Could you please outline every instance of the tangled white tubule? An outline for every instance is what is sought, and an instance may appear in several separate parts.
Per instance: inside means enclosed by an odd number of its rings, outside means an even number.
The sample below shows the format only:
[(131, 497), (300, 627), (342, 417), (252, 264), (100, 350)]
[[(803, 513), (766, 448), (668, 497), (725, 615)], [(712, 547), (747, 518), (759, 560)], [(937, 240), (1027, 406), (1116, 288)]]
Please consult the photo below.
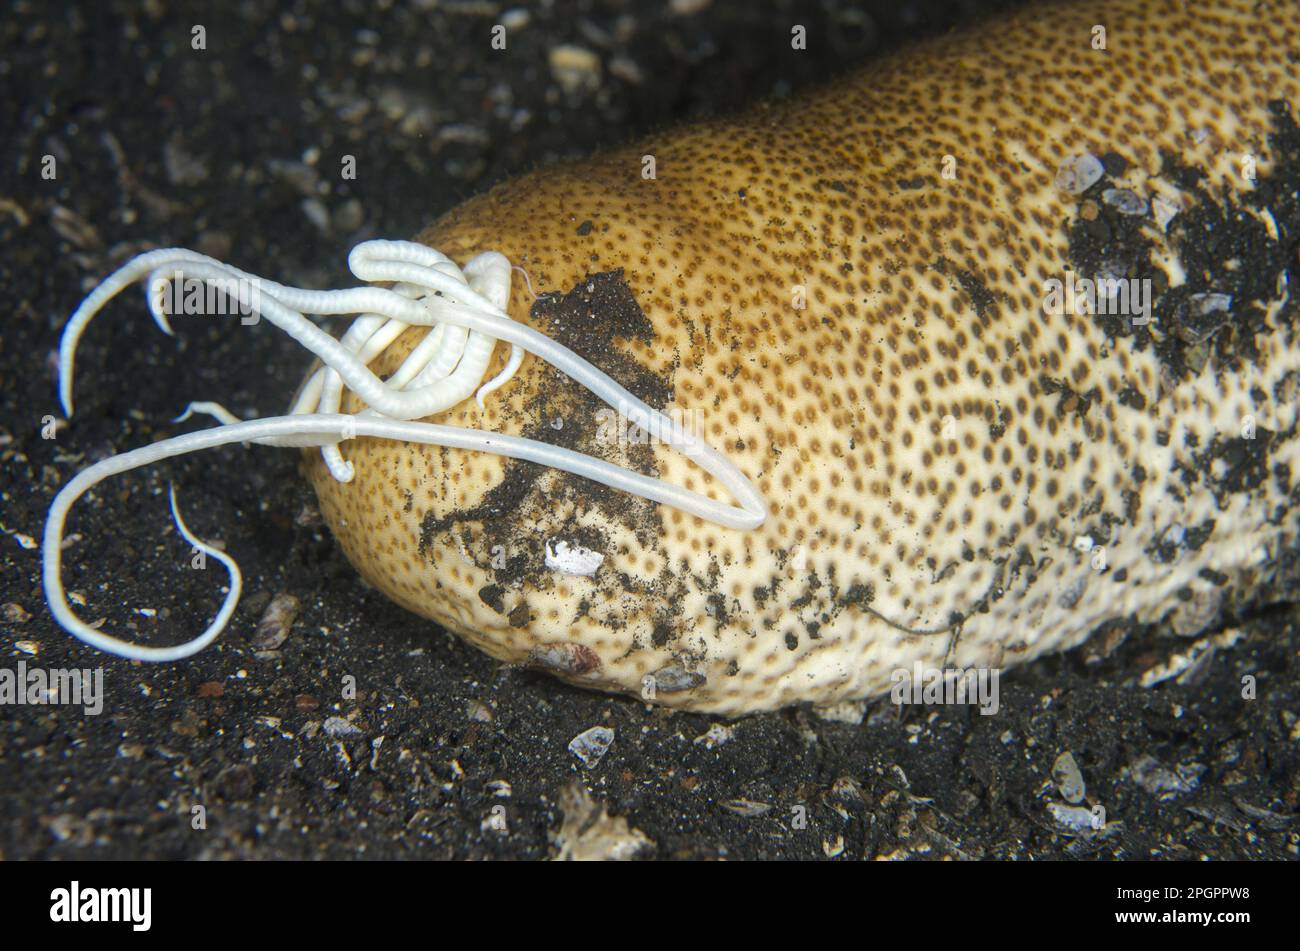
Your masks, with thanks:
[[(173, 647), (149, 647), (106, 635), (79, 619), (68, 603), (60, 575), (63, 534), (69, 509), (84, 492), (108, 477), (175, 456), (239, 442), (291, 448), (320, 446), (324, 463), (337, 481), (351, 481), (354, 472), (339, 450), (340, 442), (362, 436), (491, 453), (554, 467), (738, 530), (758, 527), (767, 515), (760, 494), (735, 466), (691, 432), (654, 410), (583, 358), (544, 335), (511, 319), (505, 311), (513, 267), (503, 255), (484, 251), (462, 269), (438, 251), (416, 242), (372, 240), (357, 245), (348, 257), (352, 273), (366, 282), (394, 282), (394, 286), (322, 291), (291, 287), (266, 280), (187, 249), (165, 249), (141, 254), (111, 275), (91, 292), (70, 318), (60, 343), (59, 386), (66, 415), (72, 417), (75, 348), (88, 323), (120, 291), (146, 276), (151, 290), (162, 280), (197, 279), (233, 295), (242, 308), (258, 313), (314, 353), (324, 363), (307, 380), (286, 416), (244, 422), (215, 402), (192, 402), (174, 422), (200, 412), (220, 420), (218, 427), (168, 439), (106, 459), (82, 471), (60, 490), (48, 512), (43, 541), (43, 584), (53, 616), (69, 632), (91, 646), (132, 660), (171, 661), (188, 657), (210, 644), (225, 628), (240, 596), (242, 577), (234, 559), (193, 537), (180, 514), (173, 488), (169, 501), (181, 537), (224, 564), (231, 582), (220, 611), (200, 636)], [(701, 494), (569, 449), (526, 438), (413, 420), (438, 414), (474, 394), (481, 409), (484, 396), (508, 383), (527, 352), (548, 361), (638, 425), (656, 432), (730, 490), (741, 505), (731, 507)], [(385, 382), (367, 367), (411, 326), (426, 326), (431, 329)], [(307, 315), (360, 314), (338, 341), (308, 320)], [(498, 339), (513, 346), (505, 369), (486, 383), (481, 382)], [(159, 294), (149, 293), (149, 310), (162, 331), (173, 334)], [(344, 384), (368, 405), (357, 414), (339, 413)]]

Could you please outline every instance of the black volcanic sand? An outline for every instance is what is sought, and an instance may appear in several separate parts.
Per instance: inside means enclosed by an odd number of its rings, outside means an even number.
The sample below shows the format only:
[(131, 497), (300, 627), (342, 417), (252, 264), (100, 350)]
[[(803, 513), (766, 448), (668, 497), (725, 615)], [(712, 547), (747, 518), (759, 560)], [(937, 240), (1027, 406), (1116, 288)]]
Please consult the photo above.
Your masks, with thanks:
[[(46, 615), (36, 555), (19, 536), (38, 537), (54, 490), (91, 461), (197, 425), (168, 422), (191, 399), (216, 399), (244, 417), (281, 411), (309, 358), (274, 329), (215, 318), (179, 318), (174, 340), (154, 328), (135, 289), (93, 325), (79, 352), (76, 419), (52, 441), (40, 438), (42, 417), (59, 415), (53, 371), (60, 327), (85, 290), (128, 255), (152, 246), (188, 245), (289, 284), (342, 286), (347, 249), (366, 236), (405, 237), (465, 197), (516, 172), (766, 95), (789, 94), (911, 36), (944, 28), (990, 3), (873, 3), (859, 16), (847, 4), (699, 3), (700, 12), (673, 17), (665, 4), (593, 2), (512, 19), (491, 3), (409, 3), (375, 16), (358, 0), (313, 20), (263, 1), (241, 3), (219, 18), (181, 5), (17, 3), (0, 25), (5, 173), (0, 212), (5, 319), (0, 324), (1, 668), (103, 665), (106, 700), (98, 717), (69, 706), (5, 707), (0, 718), (0, 857), (545, 857), (555, 852), (565, 790), (574, 780), (653, 843), (642, 854), (663, 857), (1295, 857), (1300, 776), (1300, 611), (1279, 607), (1229, 619), (1241, 638), (1176, 680), (1144, 689), (1135, 678), (1194, 644), (1165, 630), (1141, 630), (1006, 674), (996, 717), (964, 707), (870, 707), (861, 723), (831, 722), (799, 709), (726, 723), (581, 691), (495, 662), (366, 588), (336, 549), (290, 452), (233, 446), (114, 479), (76, 507), (64, 578), (111, 631), (197, 633), (219, 605), (220, 566), (195, 572), (167, 514), (166, 485), (176, 484), (189, 523), (203, 538), (221, 539), (245, 570), (245, 603), (219, 644), (185, 663), (143, 666), (106, 658), (72, 641)], [(1070, 831), (1053, 818), (1052, 763), (1069, 750), (1110, 823), (1101, 833)], [(607, 69), (589, 90), (564, 93), (547, 70), (548, 51), (565, 42), (597, 52)], [(282, 645), (257, 652), (254, 631), (270, 596), (284, 592), (301, 600), (301, 613)], [(572, 737), (598, 724), (615, 731), (606, 756), (588, 769), (567, 749)], [(493, 22), (511, 23), (507, 51), (490, 51), (487, 38)], [(811, 52), (789, 51), (790, 24), (807, 25)], [(733, 732), (715, 747), (695, 741), (719, 723)], [(57, 179), (40, 178), (43, 155), (55, 156)], [(356, 179), (339, 179), (344, 156), (356, 157)], [(194, 25), (206, 27), (206, 50), (191, 49)], [(1241, 698), (1244, 675), (1256, 678), (1256, 699)], [(193, 829), (194, 806), (203, 805), (207, 828)]]

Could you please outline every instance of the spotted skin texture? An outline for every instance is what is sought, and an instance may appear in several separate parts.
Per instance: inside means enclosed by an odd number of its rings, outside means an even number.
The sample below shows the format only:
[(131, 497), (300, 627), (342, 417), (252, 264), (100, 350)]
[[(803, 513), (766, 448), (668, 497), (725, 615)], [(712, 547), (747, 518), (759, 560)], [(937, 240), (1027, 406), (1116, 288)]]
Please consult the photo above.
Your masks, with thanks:
[[(1299, 280), (1295, 117), (1300, 103), (1300, 7), (1293, 3), (1157, 3), (1146, 0), (1035, 8), (895, 55), (810, 96), (666, 133), (617, 151), (512, 180), (454, 210), (417, 237), (462, 262), (480, 250), (498, 250), (527, 271), (539, 301), (516, 279), (509, 313), (562, 340), (645, 398), (692, 421), (760, 487), (771, 512), (754, 532), (730, 531), (567, 475), (487, 455), (361, 439), (344, 445), (357, 477), (340, 485), (310, 452), (305, 465), (340, 546), (371, 584), (498, 658), (547, 670), (571, 682), (695, 710), (737, 714), (803, 702), (827, 704), (884, 693), (900, 667), (1010, 665), (1076, 645), (1101, 626), (1166, 622), (1188, 634), (1212, 622), (1223, 604), (1275, 589), (1300, 523), (1297, 312), (1285, 289)], [(708, 477), (667, 447), (620, 440), (596, 401), (532, 356), (483, 413), (469, 400), (437, 420), (562, 442), (722, 498)], [(1048, 281), (1104, 265), (1115, 275), (1153, 280), (1152, 323), (1043, 309)], [(1207, 340), (1180, 331), (1191, 294), (1223, 289), (1238, 296)], [(601, 551), (606, 559), (590, 579), (546, 569), (543, 546), (557, 537)], [(1105, 158), (1106, 176), (1084, 195), (1064, 194), (1054, 181), (1063, 159), (1084, 153)], [(1121, 218), (1101, 193), (1126, 188), (1145, 201), (1141, 215)], [(389, 373), (419, 337), (413, 329), (373, 366)], [(1180, 209), (1162, 230), (1155, 209)], [(1094, 49), (1095, 25), (1105, 26), (1105, 50)]]

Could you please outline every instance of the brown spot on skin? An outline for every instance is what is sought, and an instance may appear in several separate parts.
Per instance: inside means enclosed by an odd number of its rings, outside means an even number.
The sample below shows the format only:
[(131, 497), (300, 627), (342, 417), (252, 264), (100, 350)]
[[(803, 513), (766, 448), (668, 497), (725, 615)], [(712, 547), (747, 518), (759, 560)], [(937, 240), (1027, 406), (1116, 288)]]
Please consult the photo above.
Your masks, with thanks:
[[(691, 689), (657, 692), (657, 703), (732, 714), (807, 701), (829, 703), (888, 690), (892, 670), (914, 663), (984, 665), (1070, 647), (1113, 618), (1154, 623), (1213, 576), (1246, 593), (1260, 553), (1295, 546), (1296, 405), (1289, 377), (1300, 372), (1299, 317), (1280, 306), (1281, 273), (1300, 288), (1289, 132), (1300, 95), (1292, 54), (1300, 47), (1300, 17), (1262, 14), (1246, 1), (1217, 3), (1212, 16), (1196, 5), (1120, 0), (1103, 8), (1113, 41), (1104, 53), (1088, 47), (1096, 4), (1027, 10), (886, 58), (813, 95), (656, 136), (653, 140), (509, 181), (451, 211), (417, 238), (460, 261), (494, 249), (528, 272), (537, 300), (515, 279), (509, 314), (575, 348), (645, 399), (698, 425), (764, 492), (771, 515), (755, 532), (733, 532), (560, 473), (481, 454), (360, 439), (341, 447), (357, 473), (351, 484), (335, 483), (313, 450), (304, 464), (342, 551), (373, 585), (496, 657), (638, 696), (649, 674), (689, 670)], [(434, 421), (565, 443), (723, 499), (708, 477), (671, 449), (601, 434), (600, 403), (530, 355), (512, 383), (489, 396), (485, 413), (470, 399)], [(1176, 263), (1201, 293), (1210, 275), (1249, 296), (1249, 335), (1227, 321), (1199, 351), (1156, 321), (1141, 333), (1123, 333), (1116, 319), (1044, 312), (1045, 282), (1073, 268), (1152, 276), (1157, 314), (1178, 312), (1166, 270)], [(606, 559), (591, 579), (557, 574), (541, 564), (546, 540), (559, 537), (600, 549)], [(1130, 220), (1100, 198), (1105, 187), (1180, 203), (1165, 232), (1150, 217)], [(1067, 196), (1053, 185), (1061, 161), (1086, 152), (1102, 159), (1106, 173), (1093, 194)], [(372, 365), (390, 373), (425, 331), (413, 328)], [(1248, 189), (1236, 160), (1256, 156), (1259, 180)], [(642, 155), (658, 157), (658, 180), (642, 179)], [(1213, 522), (1213, 532), (1189, 546), (1187, 530)], [(571, 651), (555, 664), (537, 661), (537, 651)], [(1244, 442), (1245, 415), (1266, 438)], [(509, 347), (499, 345), (489, 375), (503, 367)], [(944, 155), (956, 159), (956, 177), (942, 176)], [(1104, 546), (1105, 589), (1094, 562)]]

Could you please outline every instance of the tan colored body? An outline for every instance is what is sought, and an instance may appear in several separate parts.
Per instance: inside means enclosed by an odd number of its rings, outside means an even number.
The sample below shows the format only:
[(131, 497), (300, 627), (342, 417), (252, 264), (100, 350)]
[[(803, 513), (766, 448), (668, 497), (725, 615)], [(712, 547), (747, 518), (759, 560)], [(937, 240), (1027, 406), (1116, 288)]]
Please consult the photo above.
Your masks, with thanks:
[[(1223, 252), (1221, 274), (1270, 268), (1271, 297), (1234, 302), (1232, 324), (1198, 345), (1167, 347), (1179, 329), (1159, 309), (1161, 294), (1199, 277), (1184, 272), (1208, 239), (1185, 229), (1207, 202), (1232, 213), (1252, 188), (1292, 173), (1300, 155), (1280, 156), (1271, 137), (1300, 109), (1300, 5), (1122, 3), (1037, 8), (887, 59), (812, 96), (677, 130), (585, 162), (540, 170), (463, 204), (418, 237), (462, 263), (480, 250), (498, 250), (527, 271), (537, 293), (567, 293), (589, 276), (620, 269), (647, 321), (605, 322), (599, 306), (557, 328), (529, 315), (533, 297), (516, 278), (509, 313), (549, 334), (580, 334), (570, 345), (643, 396), (665, 395), (760, 487), (772, 514), (755, 532), (732, 531), (559, 474), (487, 455), (362, 439), (343, 445), (357, 478), (337, 484), (312, 452), (305, 457), (324, 514), (350, 560), (378, 589), (504, 661), (535, 663), (579, 684), (645, 695), (646, 676), (659, 672), (655, 701), (726, 714), (876, 695), (911, 663), (1003, 666), (1076, 644), (1108, 620), (1157, 621), (1173, 610), (1211, 614), (1221, 592), (1252, 588), (1296, 542), (1295, 480), (1300, 479), (1294, 384), (1300, 363), (1294, 311), (1278, 284), (1278, 247)], [(1093, 315), (1044, 313), (1044, 283), (1107, 253), (1104, 229), (1070, 241), (1080, 221), (1116, 221), (1106, 204), (1062, 192), (1054, 182), (1063, 159), (1083, 152), (1123, 157), (1104, 184), (1181, 211), (1163, 230), (1148, 211), (1135, 245), (1164, 277), (1148, 336), (1111, 339)], [(531, 355), (513, 382), (488, 398), (486, 414), (469, 400), (436, 421), (559, 440), (701, 490), (709, 481), (673, 450), (611, 443), (601, 408)], [(549, 539), (575, 540), (606, 555), (594, 578), (560, 574), (542, 562)], [(418, 337), (412, 330), (372, 368), (390, 372)], [(1197, 189), (1161, 155), (1203, 176)], [(1245, 156), (1258, 167), (1255, 186), (1241, 175)], [(1095, 25), (1105, 26), (1106, 50), (1094, 49)], [(1248, 306), (1260, 331), (1241, 332)]]

